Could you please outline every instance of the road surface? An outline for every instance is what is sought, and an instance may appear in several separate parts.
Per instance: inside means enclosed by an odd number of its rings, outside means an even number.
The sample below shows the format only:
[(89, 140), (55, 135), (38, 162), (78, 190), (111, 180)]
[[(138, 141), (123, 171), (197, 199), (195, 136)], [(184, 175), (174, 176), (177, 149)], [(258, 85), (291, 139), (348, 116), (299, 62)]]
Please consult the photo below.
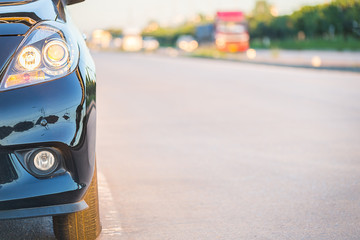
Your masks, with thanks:
[[(109, 53), (94, 53), (98, 74), (98, 137), (97, 148), (103, 229), (102, 239), (134, 239), (138, 240), (173, 239), (359, 239), (360, 233), (360, 74), (353, 73), (284, 68), (201, 59), (171, 58), (150, 55)], [(53, 239), (50, 217), (26, 220), (0, 222), (0, 239)]]

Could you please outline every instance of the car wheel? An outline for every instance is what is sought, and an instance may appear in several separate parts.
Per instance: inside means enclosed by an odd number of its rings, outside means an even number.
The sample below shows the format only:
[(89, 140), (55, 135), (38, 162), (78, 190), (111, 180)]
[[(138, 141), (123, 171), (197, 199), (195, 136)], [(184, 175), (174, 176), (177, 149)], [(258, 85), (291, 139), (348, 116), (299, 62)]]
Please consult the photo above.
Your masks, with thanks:
[(65, 215), (53, 216), (53, 225), (54, 233), (57, 239), (62, 240), (95, 240), (99, 235), (101, 231), (101, 228), (99, 212), (98, 189), (97, 182), (97, 172), (95, 168), (95, 172), (92, 181), (86, 194), (84, 199), (87, 204), (90, 207), (83, 211), (78, 212)]

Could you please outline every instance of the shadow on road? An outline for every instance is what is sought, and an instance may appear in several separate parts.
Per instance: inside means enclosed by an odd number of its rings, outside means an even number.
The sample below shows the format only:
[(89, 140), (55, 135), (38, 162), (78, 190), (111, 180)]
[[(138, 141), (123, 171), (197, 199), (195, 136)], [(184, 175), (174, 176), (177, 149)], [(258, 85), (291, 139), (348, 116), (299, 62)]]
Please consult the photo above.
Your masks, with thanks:
[(12, 220), (0, 221), (0, 240), (11, 240), (15, 239), (20, 240), (30, 239), (45, 240), (54, 240), (56, 239), (52, 231), (52, 221), (51, 217), (46, 217), (42, 218), (38, 218), (18, 220)]

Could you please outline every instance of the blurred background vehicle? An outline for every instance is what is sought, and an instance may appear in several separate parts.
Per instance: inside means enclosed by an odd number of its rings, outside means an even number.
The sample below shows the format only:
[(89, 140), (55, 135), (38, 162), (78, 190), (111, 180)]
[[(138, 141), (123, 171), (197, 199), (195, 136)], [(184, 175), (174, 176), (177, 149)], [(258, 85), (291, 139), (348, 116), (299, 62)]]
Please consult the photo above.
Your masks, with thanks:
[(141, 50), (143, 46), (143, 40), (141, 36), (142, 35), (136, 35), (128, 34), (130, 35), (125, 35), (122, 42), (122, 49), (127, 52), (137, 52)]
[(180, 49), (186, 52), (192, 52), (197, 49), (199, 45), (197, 41), (195, 40), (193, 36), (188, 35), (184, 35), (179, 37), (176, 43), (176, 46)]
[(111, 42), (110, 45), (110, 49), (115, 50), (121, 50), (122, 45), (122, 41), (123, 41), (122, 37), (113, 37)]
[(228, 52), (242, 52), (246, 51), (249, 47), (249, 35), (245, 18), (245, 14), (240, 11), (236, 11), (232, 12), (217, 12), (215, 23), (215, 34), (216, 46), (218, 50)]
[(215, 27), (214, 23), (205, 23), (196, 27), (195, 36), (196, 40), (198, 41), (199, 45), (210, 45), (214, 43), (215, 31)]
[(144, 37), (143, 40), (143, 47), (144, 51), (148, 52), (152, 52), (158, 49), (160, 45), (158, 40), (156, 38), (152, 37)]
[(112, 40), (112, 36), (109, 31), (104, 30), (100, 29), (97, 29), (93, 31), (90, 37), (88, 42), (88, 46), (92, 49), (98, 50), (105, 49), (109, 48)]

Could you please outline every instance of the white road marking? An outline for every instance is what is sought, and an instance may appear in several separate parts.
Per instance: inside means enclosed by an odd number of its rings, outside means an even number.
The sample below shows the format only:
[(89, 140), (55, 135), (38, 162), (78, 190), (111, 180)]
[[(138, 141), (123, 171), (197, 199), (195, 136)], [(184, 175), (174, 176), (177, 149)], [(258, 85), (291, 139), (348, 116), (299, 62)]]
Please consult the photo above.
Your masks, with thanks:
[(116, 210), (116, 206), (106, 178), (101, 171), (98, 171), (98, 183), (100, 203), (100, 212), (102, 224), (102, 233), (99, 239), (117, 239), (122, 234), (122, 230), (121, 226), (119, 222), (120, 213)]

